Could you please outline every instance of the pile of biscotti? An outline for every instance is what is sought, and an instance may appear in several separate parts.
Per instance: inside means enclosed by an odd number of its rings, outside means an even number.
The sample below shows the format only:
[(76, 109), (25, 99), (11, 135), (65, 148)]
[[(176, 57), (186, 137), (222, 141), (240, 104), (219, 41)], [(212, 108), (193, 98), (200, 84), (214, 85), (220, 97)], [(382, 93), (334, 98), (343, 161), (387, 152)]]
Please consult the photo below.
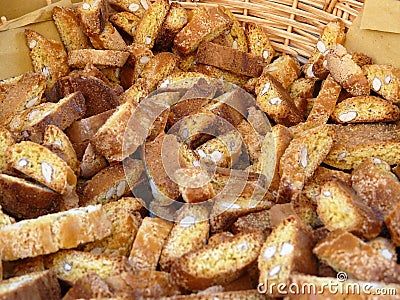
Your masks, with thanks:
[[(52, 15), (63, 43), (50, 40), (35, 31), (27, 29), (25, 35), (34, 71), (0, 81), (0, 299), (81, 299), (100, 298), (133, 299), (267, 299), (271, 297), (291, 299), (346, 299), (367, 299), (369, 294), (384, 291), (400, 294), (400, 266), (396, 261), (400, 243), (400, 108), (400, 70), (390, 65), (376, 65), (366, 54), (349, 52), (344, 46), (345, 28), (341, 20), (333, 20), (323, 29), (310, 59), (301, 65), (296, 57), (276, 52), (262, 27), (251, 23), (241, 24), (226, 7), (212, 6), (186, 10), (178, 2), (135, 0), (86, 0), (73, 8), (55, 7)], [(335, 294), (330, 285), (343, 287), (370, 287), (355, 295)], [(320, 295), (300, 295), (288, 286), (314, 285)], [(337, 272), (345, 272), (349, 279), (344, 282)]]

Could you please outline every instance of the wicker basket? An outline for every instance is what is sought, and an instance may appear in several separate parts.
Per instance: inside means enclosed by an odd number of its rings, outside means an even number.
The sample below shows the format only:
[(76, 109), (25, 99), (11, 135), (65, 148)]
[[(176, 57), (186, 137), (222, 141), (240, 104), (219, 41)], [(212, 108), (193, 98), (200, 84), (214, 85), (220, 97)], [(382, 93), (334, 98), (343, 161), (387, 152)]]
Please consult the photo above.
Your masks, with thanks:
[(239, 21), (256, 23), (264, 27), (270, 37), (272, 44), (277, 51), (294, 55), (306, 58), (310, 57), (319, 35), (322, 29), (328, 22), (337, 18), (342, 19), (348, 28), (363, 6), (364, 0), (259, 0), (202, 0), (194, 2), (187, 0), (186, 2), (178, 1), (185, 7), (191, 9), (200, 6), (210, 6), (223, 5), (229, 8), (235, 14)]

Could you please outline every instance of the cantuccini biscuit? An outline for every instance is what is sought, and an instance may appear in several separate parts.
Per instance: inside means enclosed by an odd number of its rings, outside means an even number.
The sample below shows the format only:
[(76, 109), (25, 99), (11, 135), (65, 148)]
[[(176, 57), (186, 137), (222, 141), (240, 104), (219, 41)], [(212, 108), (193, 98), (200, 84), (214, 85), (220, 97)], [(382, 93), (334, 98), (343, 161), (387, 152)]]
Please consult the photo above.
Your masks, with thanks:
[(70, 70), (67, 61), (67, 54), (62, 43), (55, 42), (46, 38), (42, 35), (30, 29), (26, 29), (25, 32), (27, 43), (30, 51), (30, 55), (35, 72), (43, 75), (46, 77), (47, 87), (51, 87), (55, 82), (55, 81), (63, 76), (67, 75)]
[(237, 233), (250, 230), (259, 230), (263, 231), (265, 238), (269, 236), (273, 228), (273, 227), (270, 221), (270, 214), (269, 210), (262, 210), (262, 211), (251, 213), (247, 215), (238, 218), (232, 226), (231, 229), (233, 233)]
[[(127, 45), (122, 37), (118, 31), (111, 22), (107, 21), (105, 24), (104, 28), (100, 34), (96, 35), (90, 36), (90, 41), (95, 49), (103, 50), (107, 50), (126, 51)], [(117, 65), (120, 67), (122, 65)]]
[(84, 178), (91, 178), (109, 165), (107, 159), (103, 156), (99, 154), (95, 151), (93, 146), (89, 143), (86, 148), (83, 155), (80, 166), (80, 176)]
[(399, 103), (400, 93), (400, 70), (397, 68), (390, 65), (379, 65), (371, 64), (363, 67), (363, 70), (367, 78), (370, 85), (372, 91), (376, 92), (384, 98), (393, 103)]
[[(291, 274), (298, 272), (309, 274), (316, 274), (317, 270), (317, 262), (312, 252), (313, 244), (311, 233), (307, 231), (299, 221), (293, 217), (289, 217), (281, 222), (277, 227), (273, 229), (271, 233), (267, 238), (262, 247), (258, 259), (258, 267), (260, 271), (259, 286), (262, 287), (269, 285), (288, 282)], [(268, 293), (276, 296), (280, 296), (276, 286), (266, 293)]]
[(384, 122), (388, 122), (397, 121), (400, 117), (400, 111), (398, 107), (388, 101), (378, 97), (372, 96), (359, 96), (346, 99), (339, 103), (337, 105), (332, 114), (332, 121), (343, 124), (348, 123), (361, 123)]
[(343, 182), (337, 179), (325, 183), (321, 188), (321, 192), (317, 198), (318, 207), (317, 210), (319, 216), (327, 229), (333, 231), (337, 229), (341, 229), (349, 231), (366, 240), (370, 240), (380, 234), (382, 227), (382, 221), (378, 219), (373, 210), (363, 202), (360, 197), (356, 194), (354, 190), (349, 187)]
[(351, 174), (351, 182), (353, 188), (361, 198), (364, 203), (371, 208), (379, 219), (383, 220), (396, 206), (400, 201), (399, 194), (400, 188), (400, 184), (399, 180), (394, 173), (391, 172), (390, 165), (386, 162), (378, 158), (371, 157), (366, 159), (361, 163), (355, 167)]
[(308, 107), (308, 103), (309, 103), (308, 99), (313, 98), (315, 88), (316, 84), (316, 78), (298, 78), (288, 87), (290, 96), (291, 96), (298, 110), (302, 113), (304, 117), (307, 117), (309, 113)]
[(168, 237), (163, 246), (159, 262), (161, 269), (168, 272), (170, 271), (171, 267), (180, 257), (189, 252), (197, 250), (206, 244), (209, 234), (210, 225), (208, 220), (209, 214), (209, 208), (207, 205), (185, 204), (177, 213), (177, 217)]
[(185, 55), (195, 51), (202, 42), (211, 40), (218, 36), (225, 31), (231, 28), (232, 24), (232, 20), (218, 7), (207, 8), (203, 7), (198, 7), (193, 13), (193, 15), (188, 23), (174, 38), (174, 48), (180, 53)]
[(398, 163), (398, 155), (400, 148), (397, 125), (393, 124), (376, 123), (370, 124), (357, 124), (344, 126), (336, 125), (337, 138), (333, 144), (331, 150), (323, 162), (328, 165), (343, 170), (349, 170), (355, 167), (369, 157), (376, 157), (392, 165)]
[(196, 63), (190, 70), (194, 71), (207, 76), (228, 81), (229, 82), (237, 85), (241, 87), (244, 87), (249, 78), (248, 76), (243, 75), (231, 72), (232, 71), (225, 70), (209, 65), (202, 64), (198, 63)]
[(77, 11), (80, 21), (80, 23), (85, 34), (89, 36), (96, 35), (100, 34), (103, 31), (107, 16), (108, 11), (107, 10), (107, 4), (105, 0), (86, 0), (78, 5)]
[(360, 66), (357, 65), (353, 60), (351, 54), (348, 53), (345, 47), (339, 44), (335, 44), (337, 45), (332, 46), (326, 55), (326, 67), (329, 71), (333, 78), (347, 91), (354, 96), (361, 96), (370, 94), (370, 87), (367, 78), (364, 74)]
[(164, 245), (173, 225), (171, 222), (160, 218), (155, 218), (145, 217), (142, 222), (139, 228), (133, 243), (129, 256), (129, 262), (132, 266), (133, 270), (137, 271), (146, 270), (156, 270), (162, 251)]
[(1, 144), (0, 151), (0, 171), (6, 171), (8, 168), (8, 163), (4, 156), (7, 149), (9, 147), (15, 143), (14, 137), (13, 136), (6, 128), (2, 127), (0, 127), (0, 146)]
[(228, 30), (223, 33), (225, 36), (229, 37), (228, 39), (231, 43), (226, 45), (244, 52), (248, 52), (248, 44), (247, 42), (245, 33), (244, 28), (237, 19), (236, 16), (227, 8), (222, 6), (220, 7), (223, 11), (233, 22), (232, 26), (228, 32)]
[(3, 238), (0, 242), (0, 246), (2, 249), (3, 261), (16, 260), (22, 258), (39, 256), (56, 252), (60, 249), (67, 249), (74, 248), (81, 244), (104, 238), (111, 233), (111, 223), (103, 210), (101, 206), (90, 206), (72, 209), (64, 212), (45, 215), (35, 219), (24, 220), (10, 225), (5, 226), (0, 229)]
[(59, 193), (66, 194), (70, 188), (75, 186), (77, 181), (76, 175), (75, 175), (73, 170), (68, 166), (66, 162), (48, 149), (43, 146), (29, 141), (25, 141), (14, 145), (8, 148), (6, 155), (6, 159), (10, 162), (10, 166), (19, 171), (36, 180)]
[(149, 4), (147, 0), (108, 0), (108, 3), (110, 6), (118, 11), (126, 11), (130, 12), (134, 14), (139, 18), (143, 16), (144, 12), (148, 9), (149, 9)]
[(280, 184), (278, 192), (278, 200), (281, 202), (287, 202), (299, 196), (304, 186), (306, 180), (312, 176), (316, 169), (329, 153), (336, 137), (335, 129), (330, 125), (322, 125), (303, 132), (300, 136), (294, 138), (286, 149), (280, 160), (280, 169), (281, 175)]
[(281, 55), (271, 63), (264, 67), (263, 74), (268, 73), (274, 77), (277, 81), (281, 83), (285, 90), (299, 77), (301, 72), (300, 69), (300, 65), (297, 59), (292, 56), (288, 55)]
[(9, 225), (15, 223), (15, 220), (3, 211), (1, 205), (0, 208), (0, 228), (5, 227), (3, 226)]
[(302, 115), (295, 105), (289, 94), (275, 78), (266, 71), (259, 79), (255, 90), (257, 97), (256, 99), (259, 106), (275, 123), (287, 126), (292, 126), (298, 124), (304, 120)]
[(261, 231), (254, 231), (256, 232), (240, 233), (231, 238), (217, 245), (207, 245), (196, 251), (190, 252), (184, 255), (172, 266), (171, 273), (176, 282), (183, 287), (190, 290), (195, 290), (204, 289), (213, 285), (226, 283), (237, 279), (244, 271), (244, 269), (256, 260), (262, 245), (263, 237)]
[(69, 66), (76, 68), (84, 68), (88, 64), (92, 64), (96, 66), (103, 67), (122, 67), (125, 63), (129, 57), (129, 53), (125, 51), (115, 50), (109, 50), (87, 49), (79, 49), (70, 51), (68, 55), (68, 62)]
[(246, 23), (246, 28), (245, 32), (247, 41), (248, 48), (250, 53), (254, 54), (263, 58), (265, 63), (269, 64), (275, 55), (275, 51), (271, 44), (268, 36), (262, 27), (254, 23)]
[(399, 267), (395, 262), (384, 257), (374, 248), (352, 234), (341, 229), (330, 233), (327, 237), (319, 242), (313, 250), (320, 260), (324, 261), (336, 270), (345, 272), (356, 279), (367, 281), (382, 281), (386, 283), (399, 283), (399, 275), (398, 271)]
[(98, 274), (94, 273), (88, 273), (78, 279), (63, 297), (64, 300), (83, 299), (104, 297), (105, 298), (109, 298), (113, 296), (113, 294), (107, 284)]
[(136, 16), (136, 15), (132, 13), (127, 11), (122, 11), (124, 12), (119, 12), (110, 16), (110, 22), (117, 27), (121, 29), (125, 32), (131, 36), (135, 36), (137, 26), (140, 20), (140, 18)]
[(79, 20), (76, 13), (73, 9), (69, 8), (55, 6), (52, 12), (52, 16), (54, 21), (63, 43), (67, 51), (70, 52), (71, 50), (92, 48), (92, 47), (88, 38), (83, 31), (82, 27), (80, 25)]
[(229, 47), (223, 46), (210, 42), (205, 42), (200, 44), (195, 58), (196, 62), (209, 65), (230, 71), (239, 74), (253, 77), (257, 77), (261, 75), (263, 68), (263, 59), (255, 55), (248, 53)]

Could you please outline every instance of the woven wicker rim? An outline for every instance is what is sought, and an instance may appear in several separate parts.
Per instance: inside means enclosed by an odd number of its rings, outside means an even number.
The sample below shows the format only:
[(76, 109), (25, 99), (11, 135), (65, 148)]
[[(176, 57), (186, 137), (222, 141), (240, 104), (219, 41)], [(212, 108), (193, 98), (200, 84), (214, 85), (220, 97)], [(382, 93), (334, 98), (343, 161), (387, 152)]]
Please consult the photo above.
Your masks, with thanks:
[(311, 56), (319, 35), (323, 27), (329, 22), (340, 17), (348, 28), (363, 6), (365, 0), (273, 0), (200, 0), (195, 2), (186, 0), (186, 2), (180, 1), (171, 1), (174, 2), (179, 2), (185, 7), (189, 9), (193, 9), (200, 6), (212, 6), (223, 5), (230, 9), (241, 23), (252, 22), (261, 25), (270, 37), (273, 46), (276, 51), (294, 55), (299, 57), (308, 58)]

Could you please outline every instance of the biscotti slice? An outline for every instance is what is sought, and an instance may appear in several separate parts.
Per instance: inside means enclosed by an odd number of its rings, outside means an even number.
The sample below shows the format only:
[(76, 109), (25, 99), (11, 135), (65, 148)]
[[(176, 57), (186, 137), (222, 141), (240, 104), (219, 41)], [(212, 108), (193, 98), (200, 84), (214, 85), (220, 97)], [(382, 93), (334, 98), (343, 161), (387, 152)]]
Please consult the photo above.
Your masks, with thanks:
[(199, 73), (209, 77), (221, 79), (237, 85), (243, 88), (249, 79), (249, 77), (247, 76), (235, 73), (215, 67), (214, 66), (197, 63), (190, 68), (191, 71)]
[(137, 26), (134, 38), (134, 42), (138, 44), (143, 45), (151, 49), (154, 45), (157, 37), (160, 32), (162, 25), (167, 14), (169, 10), (169, 0), (156, 0), (150, 4), (149, 9), (145, 11), (145, 12), (138, 25)]
[(80, 176), (84, 178), (90, 178), (92, 177), (102, 170), (108, 166), (108, 162), (104, 156), (100, 155), (94, 150), (93, 146), (89, 143), (83, 155), (80, 167)]
[(222, 11), (231, 19), (233, 23), (228, 33), (228, 30), (224, 32), (224, 34), (229, 36), (232, 41), (232, 42), (229, 46), (235, 49), (237, 49), (244, 52), (248, 52), (248, 41), (247, 41), (245, 32), (244, 28), (241, 24), (237, 19), (235, 15), (231, 12), (231, 10), (223, 6), (221, 6)]
[(246, 120), (244, 118), (236, 127), (238, 133), (241, 137), (244, 148), (245, 146), (245, 151), (241, 154), (245, 156), (246, 163), (253, 164), (258, 162), (261, 154), (261, 148), (262, 142), (264, 137), (260, 135), (254, 127), (255, 126)]
[(137, 105), (130, 102), (126, 102), (118, 107), (116, 110), (98, 130), (90, 140), (95, 149), (95, 151), (104, 156), (110, 162), (121, 161), (134, 152), (142, 143), (145, 137), (141, 140), (134, 143), (133, 142), (129, 144), (129, 153), (124, 153), (128, 151), (123, 151), (124, 135), (126, 129), (129, 121)]
[(70, 8), (57, 6), (53, 8), (52, 15), (54, 21), (63, 43), (68, 53), (72, 50), (92, 48), (88, 38), (83, 31), (78, 18), (75, 11)]
[(174, 43), (174, 47), (180, 54), (186, 55), (193, 52), (197, 49), (201, 42), (207, 42), (212, 40), (227, 30), (231, 28), (232, 24), (232, 20), (225, 14), (221, 8), (217, 7), (206, 8), (204, 7), (200, 7), (195, 9), (191, 18), (187, 25), (175, 36)]
[(149, 7), (148, 1), (146, 0), (109, 0), (108, 3), (109, 5), (118, 11), (127, 11), (134, 14), (138, 17), (142, 17), (144, 13)]
[(110, 21), (106, 21), (103, 31), (98, 35), (90, 36), (90, 41), (95, 49), (103, 50), (107, 50), (126, 51), (127, 45), (123, 38), (117, 30)]
[(365, 240), (369, 240), (376, 237), (381, 232), (382, 226), (382, 221), (378, 219), (372, 209), (364, 203), (360, 196), (357, 195), (356, 192), (340, 180), (336, 179), (325, 183), (321, 188), (321, 192), (317, 198), (318, 207), (317, 209), (318, 215), (328, 230), (333, 231), (337, 229), (342, 229), (351, 232)]
[(143, 204), (139, 199), (126, 197), (116, 201), (105, 204), (103, 208), (106, 214), (111, 221), (112, 225), (112, 230), (111, 235), (101, 240), (86, 244), (82, 250), (98, 254), (104, 254), (116, 256), (128, 256), (131, 250), (132, 244), (135, 238), (142, 220), (140, 213)]
[(246, 31), (245, 31), (247, 42), (249, 48), (249, 52), (253, 54), (258, 56), (263, 57), (265, 63), (269, 64), (275, 55), (275, 51), (272, 46), (269, 37), (261, 26), (254, 23), (246, 23)]
[(335, 129), (330, 125), (322, 125), (303, 132), (300, 136), (293, 138), (280, 160), (280, 165), (281, 179), (278, 194), (278, 201), (283, 202), (287, 202), (299, 196), (306, 180), (311, 177), (317, 168), (329, 153), (336, 137)]
[(92, 64), (96, 66), (103, 67), (122, 67), (127, 60), (129, 56), (129, 52), (124, 51), (112, 50), (85, 49), (84, 49), (70, 51), (68, 55), (68, 63), (70, 67), (77, 68), (84, 68), (88, 64)]
[(166, 51), (170, 50), (173, 44), (173, 41), (175, 37), (182, 29), (187, 23), (189, 18), (187, 10), (178, 3), (175, 2), (170, 4), (169, 10), (163, 22), (162, 23), (161, 28), (156, 38), (154, 48), (158, 51)]
[(11, 278), (0, 282), (0, 299), (18, 299), (57, 300), (61, 298), (61, 290), (60, 285), (54, 272), (46, 270), (41, 272), (36, 272), (21, 276)]
[(281, 222), (272, 232), (267, 238), (263, 245), (258, 258), (258, 267), (260, 271), (259, 286), (264, 287), (268, 285), (276, 284), (273, 288), (266, 292), (279, 297), (279, 293), (276, 288), (277, 283), (288, 283), (290, 275), (297, 272), (308, 274), (317, 274), (317, 262), (312, 252), (313, 244), (311, 233), (305, 229), (303, 224), (298, 221), (295, 217), (289, 217)]
[(0, 229), (2, 237), (0, 244), (0, 249), (2, 249), (3, 260), (7, 261), (53, 253), (61, 249), (67, 249), (74, 248), (81, 244), (101, 239), (107, 236), (111, 233), (111, 223), (105, 213), (101, 206), (90, 206), (77, 208), (62, 212), (41, 216), (35, 219), (24, 220), (4, 227)]
[(135, 36), (136, 30), (136, 28), (140, 20), (141, 19), (134, 14), (130, 12), (126, 11), (122, 11), (112, 15), (109, 20), (112, 24), (121, 29), (125, 32), (131, 36)]
[(79, 4), (77, 8), (77, 12), (82, 28), (84, 32), (87, 36), (98, 35), (103, 31), (107, 16), (107, 4), (105, 0), (86, 0)]
[(42, 215), (59, 211), (61, 203), (61, 195), (46, 187), (26, 180), (25, 179), (12, 176), (5, 174), (0, 174), (0, 190), (1, 194), (0, 201), (1, 206), (11, 215), (20, 219), (35, 218)]
[(332, 76), (344, 89), (354, 96), (361, 96), (370, 94), (370, 87), (369, 83), (360, 66), (357, 65), (353, 60), (351, 55), (347, 51), (345, 47), (340, 44), (332, 46), (326, 55), (326, 67), (329, 71)]
[(85, 299), (100, 298), (112, 298), (113, 294), (107, 284), (98, 274), (94, 273), (89, 273), (79, 278), (63, 297), (63, 300)]
[(177, 217), (168, 237), (164, 243), (159, 262), (162, 271), (170, 272), (171, 267), (180, 257), (189, 252), (197, 250), (206, 244), (208, 238), (210, 226), (208, 218), (209, 216), (209, 209), (206, 205), (186, 204), (177, 212)]
[(1, 144), (0, 151), (0, 171), (5, 171), (9, 169), (8, 163), (6, 159), (5, 158), (5, 153), (8, 147), (12, 146), (15, 142), (13, 135), (5, 128), (4, 127), (0, 127), (0, 146)]
[(209, 42), (205, 42), (200, 44), (195, 58), (196, 62), (203, 64), (210, 65), (239, 74), (253, 77), (257, 77), (261, 75), (263, 68), (263, 60), (261, 57), (235, 49), (228, 47)]
[(281, 83), (284, 89), (288, 89), (289, 86), (299, 77), (300, 73), (300, 65), (298, 60), (292, 56), (288, 55), (281, 55), (271, 63), (264, 67), (263, 74), (268, 73), (274, 77), (277, 81)]
[(400, 69), (390, 65), (380, 65), (372, 64), (370, 65), (366, 65), (362, 68), (368, 80), (370, 86), (372, 90), (380, 95), (387, 100), (398, 105), (400, 96)]
[(230, 168), (237, 163), (242, 152), (242, 147), (243, 143), (241, 135), (235, 130), (219, 136), (215, 138), (209, 140), (197, 148), (196, 149), (201, 161), (207, 164), (210, 164), (225, 168)]
[(30, 29), (26, 29), (25, 34), (28, 46), (30, 51), (30, 55), (35, 72), (43, 75), (46, 77), (47, 87), (51, 87), (56, 81), (56, 80), (69, 73), (69, 68), (67, 60), (67, 54), (62, 44), (48, 39), (42, 35)]
[(150, 270), (152, 271), (140, 271), (135, 273), (129, 272), (124, 272), (119, 275), (111, 276), (105, 280), (113, 292), (115, 298), (120, 299), (164, 299), (162, 298), (181, 294), (182, 293), (181, 289), (173, 280), (170, 274), (166, 272)]
[(132, 266), (133, 270), (137, 271), (144, 270), (156, 270), (161, 254), (162, 249), (173, 225), (172, 223), (160, 218), (155, 218), (145, 217), (142, 222), (136, 235), (129, 257), (129, 262)]
[(291, 126), (299, 123), (304, 120), (302, 114), (298, 110), (289, 94), (275, 78), (267, 72), (260, 77), (255, 91), (257, 96), (256, 100), (260, 108), (276, 123), (286, 126)]
[(269, 184), (268, 190), (275, 196), (278, 192), (280, 180), (279, 166), (281, 158), (291, 141), (293, 137), (292, 133), (287, 127), (278, 124), (272, 127), (271, 132), (268, 132), (265, 136), (261, 146), (261, 154), (257, 163), (256, 170), (261, 174), (265, 175)]
[(337, 271), (341, 271), (345, 272), (356, 279), (368, 281), (382, 281), (386, 283), (399, 283), (400, 279), (399, 272), (399, 266), (395, 262), (384, 257), (374, 248), (352, 234), (343, 230), (337, 230), (332, 232), (324, 239), (319, 242), (313, 250), (319, 259), (327, 263)]
[[(215, 194), (213, 187), (210, 181), (210, 176), (206, 171), (201, 168), (197, 167), (191, 167), (187, 168), (182, 168), (175, 171), (174, 176), (175, 181), (179, 184), (179, 190), (182, 195), (183, 200), (187, 203), (197, 203), (206, 201), (213, 198)], [(193, 163), (196, 165), (200, 165), (199, 161), (198, 163)]]
[(168, 52), (161, 52), (150, 58), (150, 59), (143, 69), (140, 73), (140, 77), (137, 81), (138, 84), (142, 84), (149, 93), (154, 90), (160, 82), (164, 80), (167, 76), (171, 74), (177, 65), (179, 59), (178, 56)]
[(55, 104), (44, 103), (27, 110), (27, 115), (22, 114), (22, 117), (20, 121), (20, 126), (18, 126), (18, 118), (14, 121), (17, 125), (16, 132), (12, 127), (11, 122), (9, 126), (12, 132), (23, 138), (28, 139), (34, 142), (42, 143), (45, 130), (48, 125), (52, 125), (56, 126), (60, 129), (63, 130), (70, 126), (74, 121), (83, 117), (86, 111), (85, 99), (81, 92), (78, 91), (68, 95)]
[(360, 164), (353, 169), (351, 176), (352, 186), (353, 188), (361, 198), (365, 204), (372, 208), (376, 215), (382, 220), (387, 216), (400, 201), (400, 184), (399, 180), (394, 173), (391, 172), (390, 165), (380, 159), (371, 157), (366, 159)]
[(54, 125), (48, 125), (45, 130), (43, 140), (43, 145), (49, 149), (56, 154), (65, 161), (72, 170), (78, 175), (80, 170), (80, 163), (77, 158), (76, 153), (69, 139), (65, 133), (58, 127)]
[(88, 252), (73, 250), (63, 250), (50, 255), (46, 256), (44, 260), (45, 267), (56, 273), (58, 279), (70, 285), (72, 285), (82, 277), (90, 273), (94, 273), (99, 274), (100, 278), (105, 279), (111, 276), (117, 275), (129, 269), (126, 257), (118, 256), (113, 256), (102, 254), (95, 254)]
[(400, 148), (398, 126), (394, 124), (376, 123), (370, 124), (350, 124), (346, 126), (335, 126), (337, 134), (337, 139), (334, 143), (331, 150), (328, 155), (323, 161), (328, 165), (343, 170), (348, 170), (354, 168), (367, 158), (372, 157), (378, 158), (392, 165), (399, 163), (399, 158)]
[(41, 145), (29, 141), (25, 141), (9, 147), (5, 156), (10, 163), (10, 166), (36, 180), (59, 193), (63, 194), (67, 193), (68, 189), (76, 185), (77, 179), (72, 169), (68, 166), (66, 162), (48, 149)]
[(314, 51), (312, 55), (308, 61), (303, 67), (303, 71), (306, 77), (306, 78), (310, 78), (325, 79), (329, 72), (326, 68), (325, 56), (327, 51), (333, 46), (337, 44), (343, 44), (345, 39), (345, 25), (342, 20), (336, 18), (336, 20), (329, 22), (323, 29), (316, 45)]
[(326, 124), (335, 109), (336, 104), (340, 95), (342, 89), (340, 85), (334, 80), (332, 76), (329, 75), (323, 83), (320, 91), (316, 99), (314, 99), (312, 108), (307, 118), (305, 123), (301, 123), (291, 128), (295, 136), (296, 135), (306, 130), (314, 127), (320, 125)]
[(332, 114), (332, 121), (339, 123), (364, 123), (397, 121), (400, 117), (400, 111), (397, 106), (381, 98), (373, 96), (359, 96), (346, 99), (338, 104)]
[(309, 113), (309, 100), (307, 99), (313, 98), (315, 88), (316, 80), (315, 78), (298, 78), (288, 87), (289, 93), (299, 111), (303, 114), (304, 117), (307, 117)]
[(20, 77), (14, 78), (12, 83), (8, 83), (0, 84), (0, 124), (7, 125), (14, 115), (26, 109), (30, 108), (43, 102), (42, 96), (46, 86), (46, 80), (45, 76), (39, 73), (27, 72)]
[(135, 159), (128, 159), (126, 162), (112, 165), (105, 168), (91, 178), (86, 184), (80, 201), (80, 205), (99, 204), (103, 204), (115, 201), (129, 194), (131, 189), (139, 180), (144, 171), (143, 162)]
[(189, 290), (202, 290), (214, 285), (218, 285), (233, 281), (238, 278), (244, 272), (246, 267), (253, 263), (257, 258), (263, 242), (263, 234), (259, 231), (244, 233), (239, 233), (232, 238), (215, 245), (207, 245), (196, 251), (189, 252), (183, 256), (173, 264), (171, 271), (173, 277), (179, 285)]

